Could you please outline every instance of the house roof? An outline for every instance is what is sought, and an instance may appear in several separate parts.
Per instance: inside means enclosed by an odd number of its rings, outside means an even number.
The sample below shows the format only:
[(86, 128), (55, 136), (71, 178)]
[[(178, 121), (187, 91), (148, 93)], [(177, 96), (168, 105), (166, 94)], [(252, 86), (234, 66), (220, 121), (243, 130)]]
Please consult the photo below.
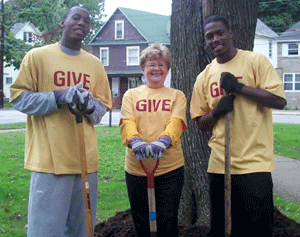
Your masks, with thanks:
[[(115, 11), (110, 18), (111, 18), (118, 9), (121, 11), (128, 20), (137, 30), (145, 39), (147, 43), (159, 42), (169, 44), (170, 42), (170, 38), (168, 34), (169, 30), (169, 26), (170, 16), (162, 15), (143, 11), (126, 8), (122, 7), (118, 7)], [(96, 40), (97, 36), (101, 30), (105, 28), (105, 26), (110, 20), (109, 18), (103, 26), (97, 33), (93, 39), (91, 40), (90, 45), (96, 44), (98, 45), (102, 42)]]
[(257, 22), (255, 34), (258, 35), (267, 37), (271, 38), (275, 38), (279, 36), (274, 32), (274, 31), (261, 21), (262, 20), (257, 19)]
[(33, 29), (37, 35), (41, 35), (41, 34), (37, 28), (29, 21), (26, 22), (20, 23), (18, 23), (14, 24), (10, 29), (10, 30), (13, 34), (14, 35), (15, 35), (21, 30), (28, 25), (30, 25)]
[(285, 40), (290, 41), (295, 40), (300, 41), (300, 21), (294, 25), (290, 28), (281, 34), (277, 39), (277, 40), (281, 41)]
[(167, 30), (168, 24), (170, 20), (170, 16), (167, 16), (148, 12), (137, 10), (120, 7), (119, 8), (120, 10), (127, 18), (137, 29), (143, 36), (148, 42), (156, 42), (169, 43), (170, 39), (168, 35), (167, 36), (168, 28)]

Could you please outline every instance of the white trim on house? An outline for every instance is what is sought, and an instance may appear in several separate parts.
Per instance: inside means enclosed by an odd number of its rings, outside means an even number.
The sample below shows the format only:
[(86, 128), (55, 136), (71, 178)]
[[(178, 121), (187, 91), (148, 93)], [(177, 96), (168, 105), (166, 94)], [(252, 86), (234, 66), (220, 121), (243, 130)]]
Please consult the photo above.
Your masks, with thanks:
[[(282, 56), (285, 57), (299, 57), (300, 55), (300, 51), (299, 53), (300, 47), (300, 43), (293, 41), (295, 42), (283, 43), (282, 44)], [(293, 46), (291, 45), (297, 45), (297, 48), (294, 49), (289, 46)], [(297, 54), (292, 54), (292, 52), (294, 52)]]
[[(103, 66), (109, 66), (109, 47), (99, 47), (100, 55), (99, 53), (100, 57), (100, 61), (102, 62)], [(106, 55), (106, 60), (107, 61), (103, 60), (103, 53), (101, 52), (105, 51), (107, 52)]]
[(283, 78), (284, 90), (287, 92), (300, 92), (300, 73), (283, 73)]
[[(115, 23), (115, 40), (119, 40), (124, 39), (124, 20), (116, 20)], [(121, 24), (121, 30), (120, 28), (121, 32), (121, 36), (118, 35), (118, 29), (119, 31), (118, 26), (118, 24)]]
[[(140, 55), (140, 47), (138, 46), (127, 46), (126, 49), (126, 66), (137, 66), (139, 65)], [(136, 50), (137, 50), (135, 55), (130, 55), (131, 49), (133, 53), (135, 49)]]

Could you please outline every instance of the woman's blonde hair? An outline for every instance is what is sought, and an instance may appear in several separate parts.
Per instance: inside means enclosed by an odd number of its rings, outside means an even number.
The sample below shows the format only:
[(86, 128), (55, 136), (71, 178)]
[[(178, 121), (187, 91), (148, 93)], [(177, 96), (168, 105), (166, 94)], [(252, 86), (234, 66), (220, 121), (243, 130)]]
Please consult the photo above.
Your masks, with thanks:
[(141, 52), (140, 63), (140, 65), (143, 69), (146, 61), (160, 57), (166, 62), (168, 70), (169, 69), (171, 68), (171, 56), (170, 51), (167, 46), (166, 46), (161, 43), (154, 43), (150, 45), (145, 49)]

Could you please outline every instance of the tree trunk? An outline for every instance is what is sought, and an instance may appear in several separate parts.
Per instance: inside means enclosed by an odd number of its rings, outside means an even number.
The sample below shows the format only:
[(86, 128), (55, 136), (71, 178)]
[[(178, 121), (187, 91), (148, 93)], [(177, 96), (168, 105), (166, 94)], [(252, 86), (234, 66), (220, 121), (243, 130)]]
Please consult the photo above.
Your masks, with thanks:
[(182, 90), (185, 94), (187, 98), (187, 114), (189, 130), (183, 134), (182, 140), (182, 144), (185, 157), (185, 183), (183, 191), (179, 213), (179, 220), (181, 225), (188, 226), (196, 226), (209, 228), (210, 224), (210, 212), (209, 207), (210, 203), (208, 191), (209, 186), (206, 172), (210, 153), (210, 149), (207, 144), (212, 133), (202, 133), (191, 119), (189, 111), (192, 91), (197, 76), (212, 59), (210, 52), (206, 51), (204, 42), (202, 25), (204, 19), (213, 14), (223, 15), (228, 18), (234, 32), (235, 38), (235, 43), (238, 48), (251, 50), (253, 46), (258, 9), (258, 0), (246, 0), (242, 1), (234, 0), (173, 0), (172, 4), (171, 27), (171, 42), (172, 64), (172, 87)]

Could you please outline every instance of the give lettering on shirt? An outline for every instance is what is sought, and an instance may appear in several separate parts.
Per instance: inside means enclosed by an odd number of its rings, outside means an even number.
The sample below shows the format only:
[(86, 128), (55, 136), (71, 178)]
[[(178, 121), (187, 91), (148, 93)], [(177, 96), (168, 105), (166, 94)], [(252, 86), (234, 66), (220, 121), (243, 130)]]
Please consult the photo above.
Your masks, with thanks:
[(145, 100), (147, 99), (143, 99), (136, 102), (136, 110), (142, 112), (157, 112), (158, 110), (161, 111), (171, 111), (171, 101), (170, 99), (166, 99), (158, 100), (152, 99)]
[(68, 72), (60, 71), (56, 71), (54, 74), (54, 84), (59, 87), (65, 87), (65, 86), (69, 87), (77, 84), (80, 82), (84, 83), (83, 84), (83, 88), (89, 90), (89, 86), (90, 80), (89, 81), (90, 76), (89, 74), (79, 73), (67, 71)]
[[(219, 96), (223, 96), (224, 94), (224, 90), (220, 87), (220, 83), (218, 82), (213, 82), (212, 84), (211, 82), (210, 89), (210, 93), (212, 98), (215, 98)], [(242, 79), (241, 75), (240, 77), (236, 77), (237, 80)]]

